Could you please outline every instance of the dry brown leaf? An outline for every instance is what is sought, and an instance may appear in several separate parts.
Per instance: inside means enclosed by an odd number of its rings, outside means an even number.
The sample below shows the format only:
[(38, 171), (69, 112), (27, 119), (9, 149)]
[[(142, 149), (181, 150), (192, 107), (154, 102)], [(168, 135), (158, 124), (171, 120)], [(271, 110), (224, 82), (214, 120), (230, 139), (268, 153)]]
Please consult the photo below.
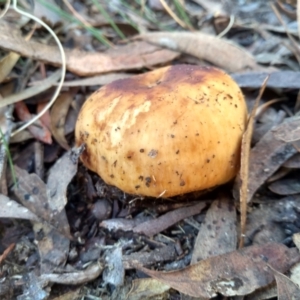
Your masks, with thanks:
[(78, 116), (79, 112), (79, 108), (77, 106), (76, 100), (73, 100), (73, 101), (70, 106), (70, 108), (67, 114), (64, 126), (64, 131), (66, 136), (67, 135), (74, 132), (74, 130)]
[(231, 75), (241, 88), (260, 88), (262, 85), (266, 77), (269, 75), (269, 79), (267, 83), (267, 87), (272, 88), (279, 88), (296, 89), (300, 89), (300, 84), (299, 80), (300, 72), (290, 71), (284, 70), (282, 71), (278, 71), (270, 73), (268, 72), (247, 72), (232, 74)]
[(25, 219), (34, 221), (38, 221), (39, 219), (37, 216), (28, 209), (15, 201), (10, 199), (4, 195), (0, 193), (0, 208), (1, 206), (0, 214), (0, 218), (10, 218)]
[(15, 166), (15, 171), (17, 180), (17, 184), (14, 186), (13, 191), (22, 205), (27, 208), (33, 213), (41, 219), (50, 223), (51, 219), (51, 213), (49, 210), (49, 205), (47, 195), (47, 191), (46, 186), (42, 180), (35, 174), (28, 174), (28, 172)]
[(52, 272), (59, 267), (64, 266), (68, 257), (69, 249), (70, 230), (65, 210), (58, 211), (53, 207), (51, 199), (48, 195), (47, 187), (41, 179), (35, 174), (28, 174), (27, 171), (21, 169), (15, 166), (15, 170), (17, 183), (14, 187), (13, 191), (21, 203), (37, 216), (45, 222), (35, 222), (33, 228), (34, 230), (40, 257), (40, 267), (41, 273), (47, 273)]
[(132, 284), (132, 288), (127, 296), (126, 300), (136, 300), (153, 299), (153, 297), (160, 297), (159, 300), (170, 288), (170, 287), (162, 282), (152, 278), (144, 278), (140, 279), (137, 279), (133, 280)]
[(14, 136), (11, 138), (10, 143), (18, 143), (26, 141), (30, 139), (33, 139), (34, 138), (32, 134), (27, 130), (24, 130), (18, 133)]
[(53, 136), (60, 146), (66, 150), (69, 150), (70, 148), (67, 141), (65, 137), (65, 130), (64, 132), (65, 121), (71, 104), (75, 93), (75, 90), (67, 92), (59, 94), (61, 95), (57, 98), (57, 99), (52, 107), (51, 112), (51, 131), (53, 135)]
[(77, 171), (77, 163), (74, 163), (70, 156), (72, 152), (68, 151), (61, 158), (57, 160), (55, 164), (50, 169), (48, 178), (47, 182), (47, 186), (49, 201), (49, 205), (51, 209), (57, 213), (63, 211), (65, 206), (67, 202), (67, 188), (69, 183), (70, 183)]
[(237, 72), (245, 70), (258, 70), (262, 68), (257, 64), (254, 58), (251, 54), (235, 44), (227, 40), (218, 38), (218, 37), (198, 32), (153, 32), (140, 35), (136, 38), (138, 38), (148, 42), (177, 51), (195, 56), (197, 58), (206, 60), (219, 67), (231, 72)]
[(11, 52), (1, 59), (0, 64), (0, 83), (4, 81), (7, 77), (15, 65), (18, 60), (20, 56), (20, 55), (13, 52)]
[[(75, 74), (83, 76), (89, 76), (116, 71), (121, 71), (134, 69), (147, 68), (154, 65), (167, 63), (179, 56), (179, 53), (152, 45), (146, 42), (136, 41), (124, 46), (119, 46), (102, 53), (93, 53), (85, 51), (65, 49), (66, 59), (66, 65), (67, 69)], [(59, 50), (56, 46), (51, 46), (32, 41), (27, 41), (21, 36), (20, 32), (4, 21), (0, 19), (0, 47), (6, 50), (16, 52), (23, 56), (41, 61), (58, 66), (61, 66), (61, 56)]]
[(285, 231), (285, 226), (281, 223), (287, 220), (294, 223), (297, 218), (297, 213), (293, 211), (293, 207), (298, 207), (300, 204), (300, 196), (296, 195), (292, 196), (285, 197), (280, 200), (270, 199), (268, 202), (268, 198), (264, 201), (257, 207), (249, 212), (247, 216), (247, 224), (245, 236), (247, 243), (259, 244), (272, 243), (279, 243), (288, 237)]
[(230, 252), (235, 250), (237, 245), (237, 239), (236, 222), (237, 220), (235, 207), (232, 200), (222, 196), (221, 199), (214, 201), (207, 212), (196, 239), (191, 260), (191, 264), (194, 264), (201, 260), (214, 256)]
[[(51, 121), (50, 114), (49, 110), (41, 116), (39, 120), (40, 120), (42, 124), (48, 128), (50, 130), (51, 125)], [(39, 114), (45, 107), (49, 103), (45, 102), (39, 102), (37, 106), (36, 113)]]
[[(42, 142), (48, 144), (52, 144), (52, 139), (50, 130), (39, 120), (37, 120), (34, 124), (28, 127), (28, 131), (33, 135), (33, 137)], [(16, 114), (20, 120), (24, 122), (29, 121), (31, 120), (33, 116), (32, 115), (29, 110), (25, 102), (21, 101), (17, 103), (15, 103), (15, 110)]]
[[(0, 62), (0, 83), (3, 82), (12, 70), (19, 59), (20, 57), (20, 55), (14, 52), (11, 52), (5, 56)], [(30, 40), (31, 37), (35, 30), (35, 26), (33, 29), (25, 38), (26, 41)]]
[(282, 244), (266, 244), (264, 245), (257, 245), (245, 248), (226, 254), (209, 258), (198, 263), (181, 270), (170, 272), (161, 272), (150, 270), (140, 266), (135, 266), (148, 275), (163, 282), (182, 293), (195, 297), (215, 297), (219, 293), (225, 296), (247, 295), (257, 289), (266, 286), (274, 281), (273, 268), (280, 272), (286, 272), (291, 266), (300, 261), (300, 256), (299, 252), (296, 248), (290, 249)]
[(288, 118), (286, 121), (267, 132), (263, 137), (251, 150), (250, 155), (249, 168), (248, 201), (249, 202), (259, 187), (266, 182), (267, 179), (276, 171), (280, 168), (282, 164), (299, 151), (293, 146), (293, 143), (296, 147), (300, 147), (300, 142), (288, 143), (282, 140), (282, 137), (290, 135), (291, 128), (297, 128), (300, 122), (299, 118)]
[(65, 236), (70, 237), (70, 231), (68, 221), (65, 212), (63, 209), (66, 202), (66, 182), (72, 175), (69, 169), (63, 169), (65, 166), (58, 161), (53, 167), (54, 171), (50, 170), (50, 174), (57, 174), (56, 169), (60, 169), (63, 175), (59, 176), (54, 179), (49, 179), (48, 188), (40, 178), (40, 177), (33, 173), (28, 175), (27, 171), (14, 166), (17, 180), (17, 185), (13, 187), (13, 191), (21, 203), (39, 218), (44, 221), (51, 227), (53, 227)]
[(152, 236), (162, 231), (175, 224), (181, 220), (199, 213), (206, 207), (206, 203), (202, 202), (195, 205), (181, 208), (175, 210), (167, 213), (155, 219), (147, 221), (133, 228), (133, 232), (140, 233), (144, 234), (148, 236)]
[(0, 107), (2, 107), (24, 100), (41, 93), (42, 92), (48, 89), (59, 79), (61, 74), (61, 70), (57, 70), (50, 76), (46, 79), (41, 81), (37, 84), (22, 91), (18, 93), (7, 96), (0, 101)]
[(268, 185), (268, 188), (274, 193), (280, 195), (295, 195), (300, 193), (300, 185), (299, 178), (285, 178), (287, 179), (282, 179), (274, 182)]
[(108, 74), (105, 74), (86, 78), (78, 79), (70, 81), (65, 81), (63, 85), (65, 87), (73, 87), (86, 86), (90, 86), (105, 85), (110, 83), (116, 80), (127, 78), (133, 76), (132, 74), (126, 73), (112, 73)]
[(286, 276), (278, 272), (274, 271), (274, 276), (276, 280), (277, 286), (278, 300), (300, 300), (300, 288), (292, 281)]
[(15, 87), (15, 85), (13, 81), (9, 81), (9, 82), (5, 84), (3, 83), (1, 84), (0, 89), (0, 103), (2, 99), (3, 98), (11, 94), (13, 91)]
[(298, 153), (296, 154), (286, 161), (283, 165), (283, 167), (288, 168), (296, 169), (300, 168), (300, 153)]
[(300, 117), (298, 116), (292, 117), (293, 121), (286, 124), (287, 128), (284, 132), (275, 128), (273, 130), (275, 139), (281, 140), (287, 143), (292, 142), (294, 142), (300, 140)]

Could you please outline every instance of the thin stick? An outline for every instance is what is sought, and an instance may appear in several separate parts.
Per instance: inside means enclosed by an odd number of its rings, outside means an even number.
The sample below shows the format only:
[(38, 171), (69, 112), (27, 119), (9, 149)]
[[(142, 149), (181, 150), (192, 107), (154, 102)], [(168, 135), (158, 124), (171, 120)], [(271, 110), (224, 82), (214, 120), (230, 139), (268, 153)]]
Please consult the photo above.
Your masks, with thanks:
[(239, 244), (239, 248), (242, 248), (244, 244), (244, 239), (245, 235), (247, 212), (248, 194), (249, 168), (249, 164), (250, 148), (253, 130), (255, 116), (257, 108), (258, 108), (259, 102), (266, 87), (266, 84), (270, 76), (267, 76), (264, 81), (257, 97), (253, 108), (250, 114), (246, 130), (243, 135), (241, 151), (241, 159), (240, 176), (241, 180), (240, 193), (240, 202), (241, 224), (241, 235)]
[(176, 23), (177, 23), (182, 27), (186, 29), (194, 30), (192, 28), (188, 28), (190, 27), (182, 21), (182, 20), (177, 17), (177, 16), (171, 9), (165, 1), (166, 0), (160, 0), (160, 1), (162, 5), (169, 15), (173, 18)]

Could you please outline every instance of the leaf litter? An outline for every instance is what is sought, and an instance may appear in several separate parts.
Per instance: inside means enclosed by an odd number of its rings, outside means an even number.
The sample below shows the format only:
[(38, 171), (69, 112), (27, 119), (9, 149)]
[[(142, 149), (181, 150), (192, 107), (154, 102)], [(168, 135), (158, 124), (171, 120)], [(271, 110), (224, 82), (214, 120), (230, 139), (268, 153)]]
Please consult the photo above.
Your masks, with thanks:
[[(16, 123), (6, 106), (11, 104), (17, 121), (27, 120), (41, 110), (60, 75), (60, 70), (54, 71), (61, 63), (58, 49), (43, 36), (43, 28), (38, 28), (30, 41), (24, 41), (22, 26), (0, 20), (0, 46), (3, 50), (0, 95), (2, 108), (0, 125), (9, 142), (14, 162), (23, 167), (14, 166), (18, 185), (14, 185), (10, 175), (6, 179), (6, 153), (3, 149), (0, 203), (3, 208), (0, 214), (0, 229), (5, 231), (0, 246), (3, 267), (23, 279), (16, 280), (1, 271), (0, 295), (13, 291), (21, 299), (47, 299), (57, 287), (54, 283), (59, 283), (62, 295), (69, 295), (62, 285), (84, 284), (88, 295), (100, 295), (89, 282), (94, 281), (101, 290), (103, 299), (134, 299), (175, 296), (213, 297), (219, 293), (225, 296), (243, 295), (255, 300), (261, 290), (282, 299), (297, 296), (298, 288), (289, 279), (281, 274), (290, 270), (292, 265), (299, 263), (299, 251), (293, 247), (298, 245), (297, 234), (300, 230), (299, 217), (300, 209), (298, 183), (299, 122), (297, 114), (296, 93), (299, 88), (296, 40), (291, 41), (291, 21), (285, 16), (280, 21), (271, 9), (256, 1), (254, 7), (226, 6), (201, 0), (168, 5), (168, 11), (161, 9), (153, 13), (147, 3), (140, 7), (132, 4), (126, 6), (122, 3), (103, 4), (112, 20), (123, 31), (123, 25), (132, 26), (139, 35), (121, 41), (111, 22), (98, 22), (109, 45), (101, 45), (85, 33), (96, 28), (83, 28), (71, 25), (59, 15), (58, 34), (63, 38), (68, 70), (63, 92), (53, 107), (49, 118), (33, 125), (40, 130), (50, 129), (51, 146), (46, 144), (47, 138), (37, 143), (38, 135), (22, 130), (17, 140), (9, 135)], [(247, 195), (241, 215), (247, 213), (247, 222), (241, 224), (237, 219), (237, 205), (230, 194), (230, 184), (204, 195), (196, 193), (171, 199), (146, 199), (125, 194), (113, 187), (107, 186), (98, 178), (70, 159), (70, 149), (73, 145), (73, 134), (76, 117), (83, 100), (100, 86), (117, 79), (128, 77), (159, 66), (178, 63), (187, 63), (218, 66), (230, 72), (245, 93), (250, 108), (266, 76), (270, 75), (262, 101), (261, 110), (254, 120), (254, 137), (248, 137), (247, 147), (251, 144), (249, 164)], [(94, 7), (90, 10), (75, 1), (70, 1), (77, 11), (90, 21), (101, 17)], [(19, 70), (24, 70), (28, 60), (38, 60), (30, 81)], [(237, 251), (237, 235), (244, 225), (245, 246)], [(25, 272), (21, 270), (12, 271), (7, 263), (14, 258), (21, 267), (26, 262)], [(184, 25), (187, 19), (179, 19), (186, 15), (195, 31), (182, 30), (177, 23)], [(31, 223), (24, 238), (20, 234), (27, 219)], [(194, 4), (202, 14), (192, 13)], [(9, 223), (11, 219), (21, 219), (13, 226)], [(263, 15), (257, 13), (262, 6), (267, 13)], [(213, 14), (217, 11), (223, 11), (223, 18)], [(14, 239), (8, 238), (14, 231), (18, 231)], [(18, 113), (26, 110), (27, 119)], [(40, 6), (37, 13), (45, 14)], [(145, 273), (154, 278), (143, 278)], [(280, 32), (282, 36), (278, 37), (274, 32)], [(173, 32), (165, 30), (171, 26)], [(22, 285), (23, 295), (18, 289)], [(26, 151), (31, 154), (23, 157)], [(17, 60), (20, 55), (23, 61)]]
[(261, 246), (256, 245), (244, 248), (240, 250), (207, 259), (179, 271), (175, 271), (166, 273), (150, 270), (136, 265), (136, 267), (145, 273), (167, 284), (185, 294), (195, 297), (215, 297), (219, 293), (225, 296), (247, 295), (258, 288), (266, 286), (274, 280), (273, 268), (281, 272), (285, 272), (294, 264), (300, 261), (300, 256), (297, 249), (290, 249), (281, 244), (266, 244)]

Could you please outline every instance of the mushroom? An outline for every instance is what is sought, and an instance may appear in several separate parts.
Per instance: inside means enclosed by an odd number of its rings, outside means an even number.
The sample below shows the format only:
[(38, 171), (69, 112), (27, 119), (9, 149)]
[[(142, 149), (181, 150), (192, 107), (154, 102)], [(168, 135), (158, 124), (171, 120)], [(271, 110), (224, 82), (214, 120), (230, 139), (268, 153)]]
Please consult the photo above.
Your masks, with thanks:
[(85, 166), (98, 174), (107, 184), (115, 186), (127, 193), (157, 197), (169, 197), (190, 192), (204, 190), (228, 182), (236, 176), (239, 166), (241, 140), (247, 122), (247, 109), (241, 90), (229, 75), (217, 68), (186, 65), (176, 65), (158, 69), (128, 78), (115, 81), (101, 88), (90, 96), (84, 104), (78, 117), (75, 133), (77, 146), (84, 143), (86, 147), (81, 159)]

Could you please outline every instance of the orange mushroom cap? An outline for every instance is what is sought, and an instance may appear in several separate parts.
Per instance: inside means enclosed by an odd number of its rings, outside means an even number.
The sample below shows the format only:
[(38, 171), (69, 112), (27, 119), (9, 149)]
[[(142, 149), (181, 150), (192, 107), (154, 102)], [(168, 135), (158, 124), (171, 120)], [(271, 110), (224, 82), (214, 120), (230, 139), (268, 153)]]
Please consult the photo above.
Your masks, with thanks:
[(217, 68), (186, 65), (177, 65), (159, 69), (129, 78), (118, 80), (101, 88), (90, 96), (82, 107), (77, 121), (75, 133), (77, 146), (86, 143), (86, 148), (80, 158), (86, 167), (95, 172), (108, 184), (113, 185), (128, 193), (156, 197), (160, 196), (168, 197), (195, 191), (204, 190), (228, 182), (238, 173), (241, 141), (247, 119), (247, 109), (241, 90), (229, 75)]

